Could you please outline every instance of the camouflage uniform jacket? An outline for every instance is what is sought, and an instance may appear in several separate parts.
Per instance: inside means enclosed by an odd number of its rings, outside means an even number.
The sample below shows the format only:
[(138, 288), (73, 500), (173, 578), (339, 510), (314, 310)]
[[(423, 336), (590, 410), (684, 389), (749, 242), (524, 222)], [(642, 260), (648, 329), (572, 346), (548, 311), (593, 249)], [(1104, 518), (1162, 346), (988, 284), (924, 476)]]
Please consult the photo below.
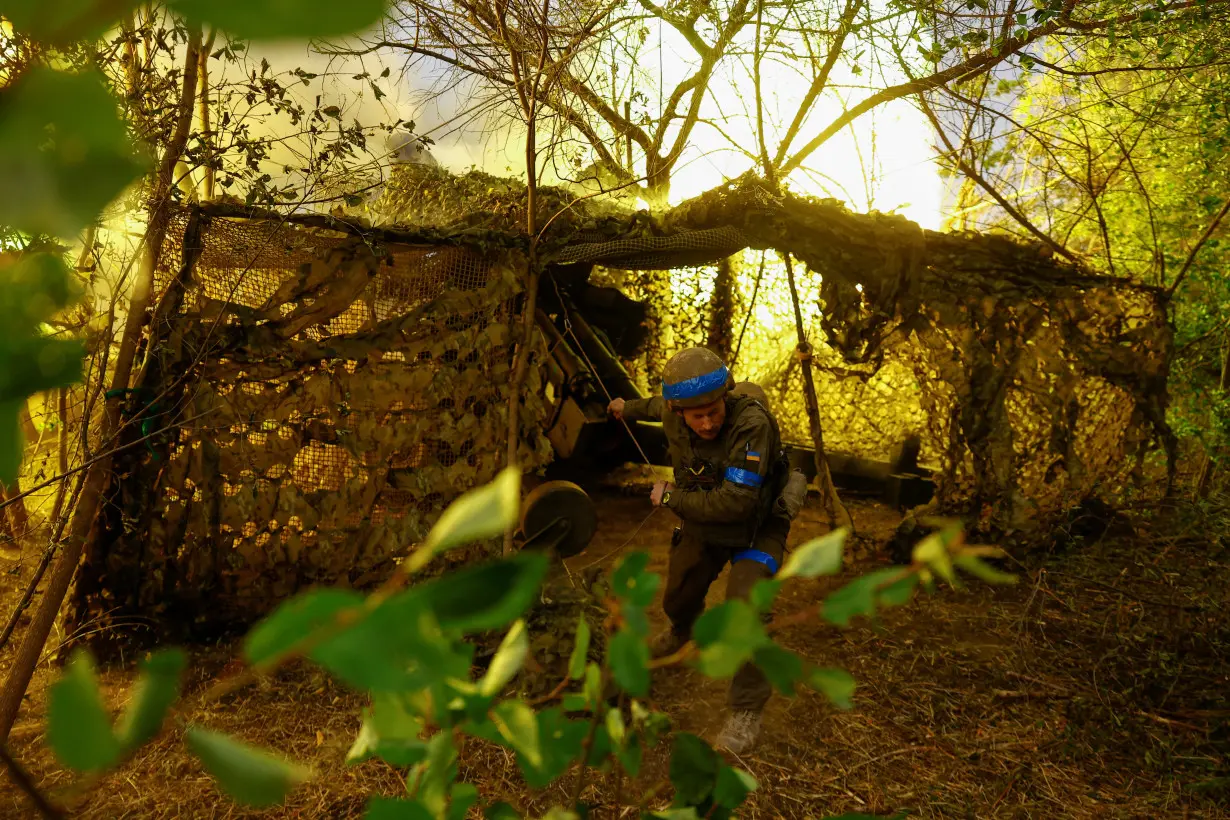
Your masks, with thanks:
[(749, 545), (758, 525), (768, 513), (777, 494), (781, 477), (775, 468), (782, 446), (776, 421), (760, 403), (749, 397), (728, 395), (726, 399), (726, 418), (717, 438), (709, 442), (694, 434), (679, 415), (669, 409), (662, 396), (626, 401), (623, 413), (627, 420), (661, 421), (667, 438), (676, 486), (667, 504), (700, 539), (716, 545), (736, 547)]

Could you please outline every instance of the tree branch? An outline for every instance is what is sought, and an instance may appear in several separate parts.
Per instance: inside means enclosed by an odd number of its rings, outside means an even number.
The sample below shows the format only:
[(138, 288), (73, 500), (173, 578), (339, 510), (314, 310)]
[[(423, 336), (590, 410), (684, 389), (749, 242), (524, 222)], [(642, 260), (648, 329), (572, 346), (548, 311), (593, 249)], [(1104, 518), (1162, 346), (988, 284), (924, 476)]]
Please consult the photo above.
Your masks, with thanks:
[[(987, 71), (1028, 46), (1047, 36), (1063, 31), (1092, 33), (1114, 26), (1124, 25), (1139, 21), (1145, 12), (1136, 12), (1111, 19), (1075, 23), (1069, 18), (1078, 0), (1066, 0), (1059, 17), (1029, 31), (1022, 36), (1008, 38), (997, 47), (983, 52), (946, 69), (928, 76), (882, 89), (846, 111), (826, 127), (786, 162), (781, 168), (782, 175), (788, 174), (799, 167), (809, 155), (860, 116), (889, 101), (925, 92)], [(1223, 6), (1230, 0), (1185, 0), (1148, 13), (1199, 10), (1203, 11), (1212, 5)]]
[(1037, 227), (1020, 211), (1009, 202), (975, 169), (963, 160), (951, 143), (938, 118), (923, 96), (919, 95), (921, 108), (932, 124), (938, 136), (960, 171), (980, 186), (1014, 219), (1036, 237), (1060, 254), (1071, 261), (1078, 262), (1077, 257), (1054, 239)]
[(1228, 212), (1230, 212), (1230, 195), (1208, 225), (1189, 253), (1174, 282), (1166, 292), (1167, 299), (1173, 295), (1184, 278), (1200, 250), (1212, 235)]
[(779, 146), (773, 162), (774, 167), (780, 167), (816, 99), (826, 86), (832, 71), (842, 51), (845, 38), (853, 26), (854, 18), (862, 4), (862, 0), (850, 0), (841, 16), (839, 25), (828, 53), (823, 64), (813, 80)]

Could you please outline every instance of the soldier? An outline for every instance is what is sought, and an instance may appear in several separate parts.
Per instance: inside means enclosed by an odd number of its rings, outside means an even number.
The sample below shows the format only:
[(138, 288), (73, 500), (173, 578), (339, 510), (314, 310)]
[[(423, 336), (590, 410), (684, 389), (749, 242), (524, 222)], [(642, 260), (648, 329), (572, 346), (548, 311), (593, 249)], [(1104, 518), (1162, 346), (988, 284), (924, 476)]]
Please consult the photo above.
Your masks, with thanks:
[[(783, 556), (791, 519), (774, 506), (788, 476), (777, 423), (762, 403), (745, 391), (733, 392), (735, 384), (721, 358), (705, 348), (688, 348), (676, 354), (665, 367), (662, 396), (639, 400), (614, 399), (607, 408), (614, 417), (631, 420), (661, 420), (667, 437), (675, 481), (655, 483), (650, 502), (671, 509), (684, 523), (673, 534), (663, 606), (672, 628), (655, 638), (651, 649), (655, 658), (675, 653), (690, 639), (692, 626), (704, 610), (706, 594), (727, 563), (732, 563), (725, 598), (745, 599), (756, 581), (775, 575)], [(729, 691), (730, 715), (717, 742), (736, 754), (748, 751), (756, 741), (761, 727), (761, 713), (771, 693), (770, 683), (753, 663), (746, 663), (734, 676)]]

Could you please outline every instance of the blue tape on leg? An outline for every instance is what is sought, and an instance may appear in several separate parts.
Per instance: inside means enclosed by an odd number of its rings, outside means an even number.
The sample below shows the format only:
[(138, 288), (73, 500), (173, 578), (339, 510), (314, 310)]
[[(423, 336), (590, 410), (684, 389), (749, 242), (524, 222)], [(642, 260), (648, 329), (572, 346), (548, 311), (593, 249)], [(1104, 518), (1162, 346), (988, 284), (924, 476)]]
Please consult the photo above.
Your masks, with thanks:
[(763, 564), (775, 575), (778, 571), (779, 565), (776, 559), (772, 556), (764, 551), (753, 549), (746, 549), (734, 554), (732, 558), (732, 563), (742, 560), (750, 560)]

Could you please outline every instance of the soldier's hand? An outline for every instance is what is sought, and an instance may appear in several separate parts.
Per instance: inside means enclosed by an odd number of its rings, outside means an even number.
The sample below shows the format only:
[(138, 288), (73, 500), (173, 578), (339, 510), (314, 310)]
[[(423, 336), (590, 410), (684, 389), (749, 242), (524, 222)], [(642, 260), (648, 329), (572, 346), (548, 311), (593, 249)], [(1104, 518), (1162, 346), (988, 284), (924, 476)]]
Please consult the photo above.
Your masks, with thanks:
[(661, 505), (662, 496), (666, 491), (674, 489), (674, 485), (666, 481), (657, 481), (651, 492), (651, 503), (656, 507)]
[(622, 420), (625, 404), (625, 400), (621, 398), (615, 398), (608, 404), (608, 412), (617, 420)]

